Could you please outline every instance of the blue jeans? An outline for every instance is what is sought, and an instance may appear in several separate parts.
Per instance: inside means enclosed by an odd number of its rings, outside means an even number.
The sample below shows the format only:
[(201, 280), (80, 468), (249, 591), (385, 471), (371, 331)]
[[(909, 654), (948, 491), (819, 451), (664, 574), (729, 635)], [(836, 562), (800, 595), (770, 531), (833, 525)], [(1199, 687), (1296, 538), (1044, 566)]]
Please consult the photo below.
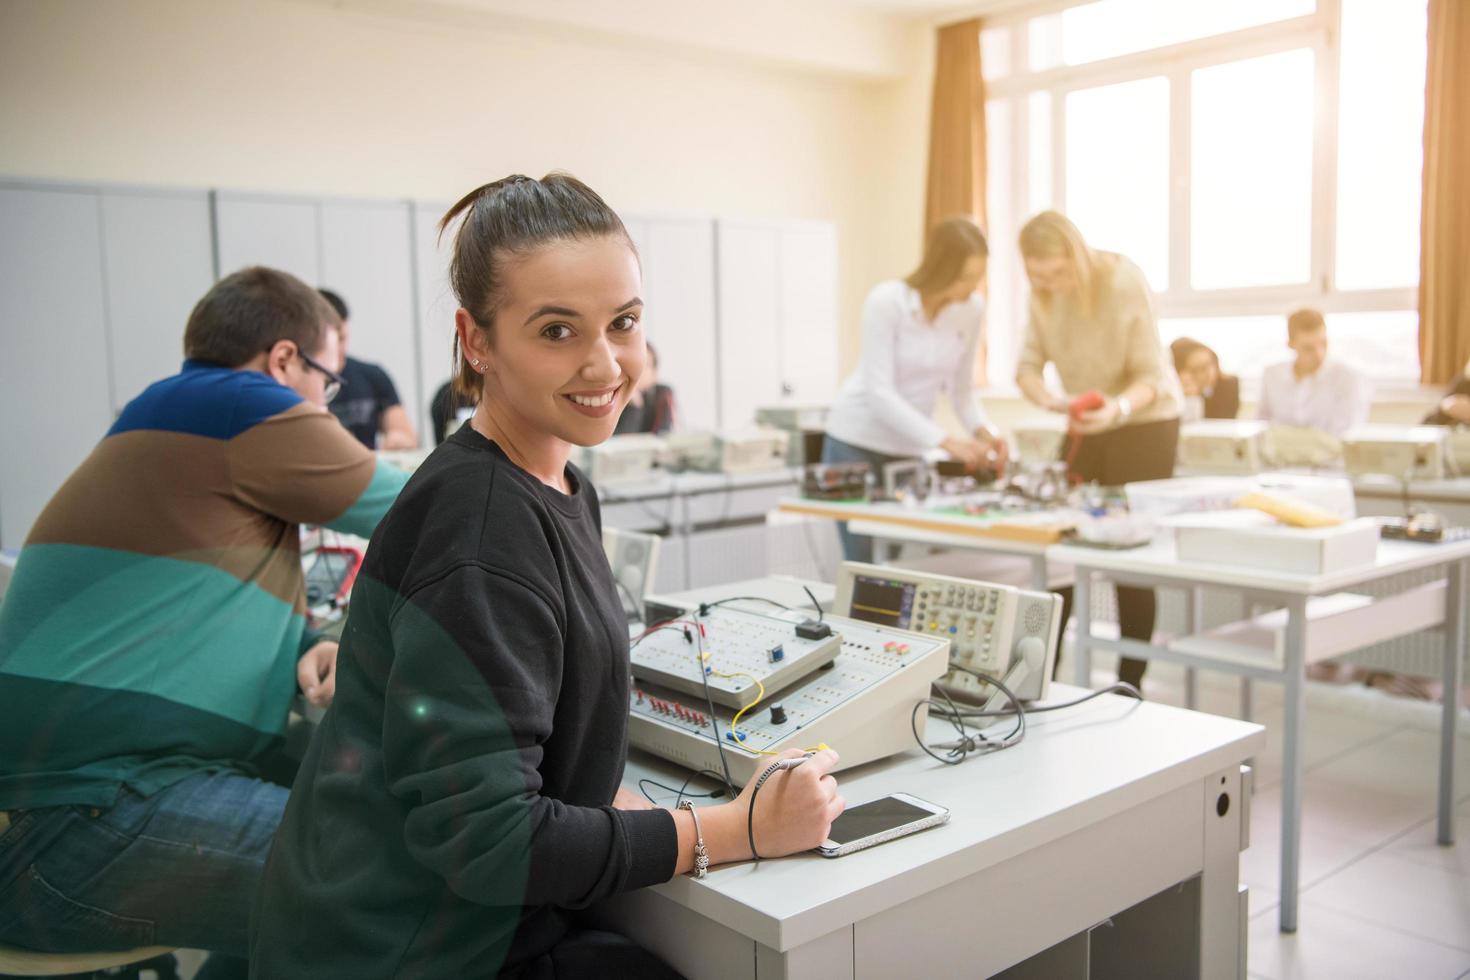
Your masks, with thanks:
[[(849, 463), (866, 462), (872, 467), (872, 477), (881, 488), (883, 476), (883, 466), (909, 457), (888, 455), (844, 442), (827, 435), (823, 440), (822, 463)], [(872, 539), (866, 536), (850, 534), (846, 521), (840, 521), (837, 526), (845, 560), (871, 562), (873, 555)]]
[(287, 788), (227, 771), (195, 774), (147, 798), (124, 788), (112, 808), (58, 806), (10, 813), (11, 825), (0, 837), (0, 943), (49, 952), (116, 950), (158, 944), (214, 951), (197, 978), (245, 977), (249, 912), (274, 832), (282, 817), (288, 794)]

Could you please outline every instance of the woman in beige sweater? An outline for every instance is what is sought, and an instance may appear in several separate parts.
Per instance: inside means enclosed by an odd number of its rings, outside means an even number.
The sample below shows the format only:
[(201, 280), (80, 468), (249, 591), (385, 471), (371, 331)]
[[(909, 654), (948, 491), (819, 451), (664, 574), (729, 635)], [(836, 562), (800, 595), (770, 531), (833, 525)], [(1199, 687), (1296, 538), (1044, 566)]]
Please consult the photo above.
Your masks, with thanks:
[[(1020, 232), (1020, 248), (1031, 287), (1028, 327), (1017, 370), (1017, 385), (1030, 401), (1048, 410), (1067, 414), (1077, 396), (1092, 395), (1096, 406), (1071, 419), (1072, 440), (1080, 441), (1069, 454), (1071, 474), (1079, 480), (1111, 486), (1172, 476), (1177, 447), (1182, 394), (1160, 338), (1145, 277), (1135, 264), (1123, 256), (1089, 248), (1075, 225), (1062, 214), (1050, 210), (1033, 217)], [(1117, 589), (1121, 635), (1145, 641), (1151, 640), (1155, 618), (1154, 590), (1122, 587)], [(1118, 679), (1140, 686), (1146, 662), (1124, 657)], [(1054, 364), (1065, 393), (1050, 391), (1041, 374), (1048, 362)], [(1071, 589), (1064, 590), (1064, 618), (1070, 613)]]

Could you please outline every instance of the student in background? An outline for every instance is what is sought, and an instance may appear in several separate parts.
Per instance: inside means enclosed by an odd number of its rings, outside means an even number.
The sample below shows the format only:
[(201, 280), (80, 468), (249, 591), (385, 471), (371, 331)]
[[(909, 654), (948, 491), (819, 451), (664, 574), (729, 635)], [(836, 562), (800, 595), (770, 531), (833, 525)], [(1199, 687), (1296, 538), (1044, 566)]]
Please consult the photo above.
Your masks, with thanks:
[(476, 403), (472, 397), (456, 389), (452, 381), (444, 383), (436, 392), (431, 402), (430, 412), (436, 446), (444, 442), (448, 434), (471, 416)]
[(1211, 348), (1191, 338), (1179, 337), (1170, 346), (1175, 369), (1179, 377), (1185, 399), (1183, 416), (1185, 421), (1196, 419), (1235, 419), (1238, 413), (1240, 402), (1238, 377), (1222, 373), (1217, 355)]
[(614, 434), (642, 433), (660, 434), (667, 432), (673, 427), (675, 416), (674, 396), (670, 387), (657, 382), (658, 356), (652, 344), (647, 344), (647, 360), (644, 373), (632, 392), (627, 406), (618, 420)]
[(665, 881), (694, 868), (697, 827), (713, 863), (749, 858), (748, 815), (761, 854), (774, 857), (819, 845), (843, 805), (830, 771), (839, 761), (830, 749), (770, 778), (752, 811), (749, 791), (726, 803), (690, 810), (657, 808), (621, 785), (628, 743), (629, 648), (622, 605), (602, 545), (597, 491), (568, 459), (572, 448), (605, 441), (643, 370), (641, 275), (634, 247), (619, 218), (594, 191), (568, 175), (554, 173), (539, 181), (517, 175), (476, 188), (449, 211), (440, 228), (464, 217), (454, 240), (450, 277), (457, 299), (458, 386), (477, 399), (476, 414), (423, 462), (370, 543), (347, 620), (335, 703), (312, 739), (269, 859), (252, 920), (252, 971), (261, 980), (331, 977), (665, 978), (673, 971), (629, 939), (595, 928), (582, 912), (609, 896)]
[(1287, 318), (1288, 344), (1295, 353), (1295, 360), (1271, 365), (1263, 373), (1258, 418), (1274, 423), (1316, 429), (1340, 438), (1346, 431), (1367, 421), (1372, 403), (1372, 385), (1361, 373), (1341, 361), (1329, 359), (1327, 331), (1324, 316), (1314, 309), (1298, 309)]
[(244, 977), (249, 908), (288, 790), (256, 776), (277, 752), (297, 686), (313, 704), (326, 705), (334, 693), (337, 645), (306, 629), (299, 524), (312, 523), (369, 536), (407, 478), (354, 440), (325, 409), (339, 383), (336, 314), (315, 290), (281, 271), (249, 267), (217, 282), (194, 308), (185, 330), (182, 372), (153, 384), (126, 406), (108, 433), (45, 507), (24, 544), (0, 616), (0, 943), (43, 951), (111, 950), (158, 944), (213, 951), (198, 977)]
[[(1062, 214), (1049, 210), (1030, 219), (1020, 232), (1019, 243), (1031, 289), (1028, 326), (1017, 369), (1017, 385), (1030, 401), (1050, 411), (1071, 416), (1069, 464), (1074, 478), (1107, 486), (1172, 477), (1177, 448), (1182, 397), (1175, 372), (1170, 369), (1158, 331), (1147, 282), (1140, 268), (1123, 256), (1090, 248), (1075, 225)], [(1156, 596), (1152, 589), (1119, 586), (1116, 591), (1121, 636), (1150, 642), (1156, 618)], [(1124, 657), (1120, 662), (1118, 679), (1140, 687), (1147, 661)], [(1046, 363), (1053, 363), (1066, 394), (1051, 392), (1042, 378)], [(1072, 411), (1077, 398), (1096, 403), (1092, 409)], [(1062, 590), (1065, 618), (1070, 613), (1071, 589)]]
[[(973, 379), (976, 357), (983, 338), (984, 302), (976, 292), (985, 272), (989, 246), (979, 226), (967, 215), (944, 219), (931, 230), (921, 264), (905, 278), (883, 281), (870, 290), (862, 314), (862, 346), (858, 368), (845, 380), (827, 416), (823, 463), (869, 463), (877, 480), (885, 463), (918, 457), (938, 447), (974, 472), (1005, 465), (1006, 443), (975, 397)], [(951, 435), (932, 418), (939, 393), (945, 391), (966, 435)], [(845, 522), (838, 523), (845, 557), (850, 560), (871, 561), (871, 539), (849, 535)]]
[(341, 373), (344, 380), (343, 389), (331, 405), (331, 411), (356, 438), (370, 449), (399, 450), (412, 449), (418, 447), (418, 438), (390, 377), (382, 367), (355, 359), (349, 355), (350, 322), (347, 304), (339, 295), (329, 289), (319, 289), (320, 293), (332, 306), (340, 318), (339, 338), (342, 357)]
[(1425, 417), (1424, 424), (1445, 425), (1470, 425), (1470, 362), (1467, 362), (1463, 372), (1433, 411)]

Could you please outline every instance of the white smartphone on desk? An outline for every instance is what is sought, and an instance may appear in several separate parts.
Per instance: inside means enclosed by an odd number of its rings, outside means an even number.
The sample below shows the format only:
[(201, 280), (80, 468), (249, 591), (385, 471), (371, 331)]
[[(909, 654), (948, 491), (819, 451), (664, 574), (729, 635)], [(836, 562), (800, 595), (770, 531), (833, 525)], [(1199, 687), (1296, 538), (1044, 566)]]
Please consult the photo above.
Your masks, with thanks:
[(825, 857), (837, 857), (948, 822), (950, 813), (948, 809), (904, 793), (895, 793), (877, 800), (847, 808), (833, 823), (827, 840), (814, 850)]

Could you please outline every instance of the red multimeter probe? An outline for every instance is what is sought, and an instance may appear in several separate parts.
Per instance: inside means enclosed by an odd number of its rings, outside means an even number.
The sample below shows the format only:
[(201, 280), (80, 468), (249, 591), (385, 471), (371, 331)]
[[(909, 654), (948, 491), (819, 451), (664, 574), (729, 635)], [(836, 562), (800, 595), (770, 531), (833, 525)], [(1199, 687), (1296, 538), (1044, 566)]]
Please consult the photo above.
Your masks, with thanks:
[[(1106, 403), (1105, 395), (1096, 390), (1089, 390), (1074, 397), (1069, 404), (1068, 413), (1073, 423), (1080, 421), (1084, 414), (1102, 408)], [(1069, 426), (1069, 444), (1065, 459), (1069, 478), (1074, 482), (1081, 482), (1072, 469), (1073, 463), (1082, 443), (1083, 437), (1074, 426)]]

